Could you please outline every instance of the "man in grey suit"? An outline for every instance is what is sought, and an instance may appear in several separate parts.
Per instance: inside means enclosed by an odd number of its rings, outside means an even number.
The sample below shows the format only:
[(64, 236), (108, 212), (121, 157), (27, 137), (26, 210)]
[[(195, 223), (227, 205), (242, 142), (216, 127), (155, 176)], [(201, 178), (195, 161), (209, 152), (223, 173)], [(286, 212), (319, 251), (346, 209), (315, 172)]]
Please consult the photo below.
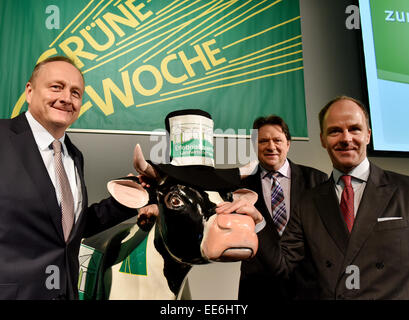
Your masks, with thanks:
[(280, 242), (278, 237), (273, 241), (274, 234), (269, 223), (258, 233), (260, 242), (267, 245), (260, 246), (258, 254), (260, 260), (273, 274), (288, 276), (302, 260), (311, 261), (317, 270), (320, 299), (409, 299), (409, 177), (381, 169), (368, 161), (366, 148), (370, 140), (371, 133), (367, 111), (359, 101), (342, 95), (329, 102), (319, 113), (322, 146), (326, 148), (334, 168), (330, 180), (306, 192), (295, 208)]
[[(67, 57), (51, 57), (37, 64), (26, 87), (26, 96), (29, 111), (12, 119), (0, 119), (0, 277), (0, 299), (78, 299), (77, 289), (79, 266), (78, 255), (81, 239), (93, 235), (137, 214), (137, 211), (122, 206), (111, 197), (88, 207), (84, 175), (84, 162), (82, 154), (71, 142), (65, 131), (78, 117), (84, 90), (84, 79), (79, 69)], [(59, 178), (63, 171), (66, 172), (64, 182), (66, 189), (58, 188), (63, 184)], [(61, 154), (61, 162), (55, 162), (57, 154)], [(58, 147), (53, 149), (54, 144), (61, 145), (62, 153)], [(64, 207), (68, 215), (63, 215)]]
[[(271, 226), (272, 232), (278, 237), (282, 235), (288, 222), (291, 218), (291, 211), (305, 191), (323, 182), (328, 178), (326, 174), (314, 168), (296, 164), (287, 158), (291, 142), (291, 137), (289, 127), (281, 117), (273, 115), (256, 119), (253, 124), (253, 128), (257, 134), (252, 137), (257, 147), (259, 165), (256, 173), (245, 178), (242, 183), (243, 187), (250, 189), (258, 193), (259, 197), (255, 206), (262, 214), (266, 223)], [(253, 300), (268, 299), (277, 299), (282, 300), (311, 298), (317, 291), (315, 271), (311, 264), (303, 263), (289, 280), (274, 275), (271, 271), (267, 269), (258, 254), (250, 261), (243, 261), (241, 265), (241, 273), (239, 289), (239, 299)], [(277, 188), (281, 188), (283, 200), (281, 205), (286, 214), (284, 218), (279, 217), (280, 208), (271, 196), (275, 197)], [(259, 248), (264, 247), (269, 240), (259, 242)]]

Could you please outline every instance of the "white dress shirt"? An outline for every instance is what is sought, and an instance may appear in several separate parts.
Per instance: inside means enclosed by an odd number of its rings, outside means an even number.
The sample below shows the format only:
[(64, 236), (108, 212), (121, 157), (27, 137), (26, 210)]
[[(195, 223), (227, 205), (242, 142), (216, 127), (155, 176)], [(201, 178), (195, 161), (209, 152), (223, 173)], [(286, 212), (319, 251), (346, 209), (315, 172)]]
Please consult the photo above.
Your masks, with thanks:
[[(358, 210), (369, 175), (370, 171), (370, 166), (369, 162), (366, 157), (361, 163), (347, 174), (351, 176), (351, 184), (354, 191), (354, 218)], [(335, 183), (335, 190), (340, 204), (341, 198), (342, 192), (344, 188), (344, 183), (340, 176), (347, 175), (342, 172), (335, 168), (334, 167), (332, 175)]]
[[(56, 187), (56, 180), (54, 162), (54, 151), (50, 146), (55, 139), (31, 114), (28, 110), (25, 115), (33, 133), (34, 138), (38, 147), (44, 163), (55, 189)], [(74, 202), (75, 221), (77, 220), (81, 210), (82, 195), (81, 194), (80, 181), (78, 173), (75, 167), (73, 159), (69, 155), (66, 146), (64, 142), (65, 138), (65, 133), (59, 140), (62, 145), (62, 161), (69, 181), (73, 196)], [(59, 190), (56, 189), (57, 199), (60, 206), (61, 198)]]

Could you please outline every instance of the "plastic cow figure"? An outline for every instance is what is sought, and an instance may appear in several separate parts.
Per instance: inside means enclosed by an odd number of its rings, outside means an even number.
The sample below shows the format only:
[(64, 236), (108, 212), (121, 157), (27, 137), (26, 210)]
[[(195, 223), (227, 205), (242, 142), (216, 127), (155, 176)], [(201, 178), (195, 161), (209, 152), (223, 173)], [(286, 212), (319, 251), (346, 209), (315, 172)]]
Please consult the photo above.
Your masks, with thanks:
[[(138, 224), (126, 224), (116, 227), (116, 232), (110, 231), (96, 239), (88, 239), (81, 252), (85, 253), (89, 247), (101, 247), (102, 264), (91, 282), (92, 286), (93, 298), (146, 299), (164, 299), (189, 298), (189, 292), (186, 283), (187, 274), (193, 264), (202, 264), (214, 261), (232, 262), (251, 258), (256, 254), (258, 243), (254, 222), (249, 216), (240, 214), (216, 215), (215, 210), (217, 204), (224, 201), (245, 200), (253, 205), (257, 200), (257, 194), (247, 189), (229, 190), (209, 190), (184, 183), (174, 176), (168, 175), (145, 160), (139, 145), (136, 145), (134, 156), (134, 167), (145, 179), (129, 176), (108, 182), (108, 190), (116, 200), (126, 206), (139, 209)], [(142, 245), (144, 249), (146, 273), (143, 277), (130, 276), (122, 270), (133, 251), (137, 250)], [(255, 164), (253, 163), (240, 169), (240, 174), (245, 175), (252, 170)], [(88, 260), (87, 271), (90, 270)], [(85, 254), (83, 260), (87, 259)]]

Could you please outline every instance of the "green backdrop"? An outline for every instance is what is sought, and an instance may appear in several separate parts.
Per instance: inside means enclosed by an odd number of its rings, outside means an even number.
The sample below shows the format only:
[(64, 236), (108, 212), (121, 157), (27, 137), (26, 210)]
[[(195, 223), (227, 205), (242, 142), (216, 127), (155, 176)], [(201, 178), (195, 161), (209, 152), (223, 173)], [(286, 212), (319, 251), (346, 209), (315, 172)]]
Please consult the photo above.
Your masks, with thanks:
[(0, 0), (1, 62), (2, 73), (0, 91), (2, 102), (0, 113), (1, 118), (11, 118), (28, 109), (24, 100), (24, 87), (36, 62), (50, 56), (61, 54), (71, 56), (85, 74), (86, 86), (80, 117), (72, 128), (82, 129), (150, 131), (164, 127), (163, 119), (170, 111), (189, 108), (199, 108), (211, 113), (217, 129), (250, 129), (255, 117), (274, 113), (283, 117), (288, 122), (293, 137), (308, 137), (306, 116), (299, 4), (298, 0), (103, 0)]

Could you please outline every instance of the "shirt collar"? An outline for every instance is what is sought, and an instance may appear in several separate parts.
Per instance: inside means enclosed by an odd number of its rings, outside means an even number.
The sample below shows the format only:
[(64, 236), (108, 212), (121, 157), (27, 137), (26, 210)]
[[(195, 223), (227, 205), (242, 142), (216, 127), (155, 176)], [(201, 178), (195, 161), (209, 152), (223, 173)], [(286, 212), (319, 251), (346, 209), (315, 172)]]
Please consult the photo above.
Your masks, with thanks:
[[(370, 171), (370, 166), (369, 162), (367, 158), (365, 158), (359, 165), (354, 168), (349, 172), (347, 174), (360, 181), (362, 181), (366, 182), (368, 179)], [(340, 179), (341, 175), (342, 176), (346, 174), (342, 172), (335, 168), (333, 168), (333, 172), (332, 174), (335, 182), (338, 183)]]
[[(288, 159), (286, 159), (284, 163), (280, 169), (274, 172), (278, 172), (282, 177), (290, 178), (291, 173), (290, 172), (290, 167)], [(261, 177), (265, 178), (271, 171), (270, 171), (266, 169), (260, 164), (261, 173), (260, 171)]]
[[(41, 151), (45, 151), (49, 149), (51, 144), (55, 139), (39, 122), (35, 119), (29, 111), (28, 110), (25, 114), (28, 122), (33, 134), (35, 140), (40, 150)], [(62, 146), (62, 150), (63, 154), (68, 154), (67, 151), (64, 141), (65, 141), (65, 132), (64, 135), (59, 139), (57, 139), (61, 142)]]

